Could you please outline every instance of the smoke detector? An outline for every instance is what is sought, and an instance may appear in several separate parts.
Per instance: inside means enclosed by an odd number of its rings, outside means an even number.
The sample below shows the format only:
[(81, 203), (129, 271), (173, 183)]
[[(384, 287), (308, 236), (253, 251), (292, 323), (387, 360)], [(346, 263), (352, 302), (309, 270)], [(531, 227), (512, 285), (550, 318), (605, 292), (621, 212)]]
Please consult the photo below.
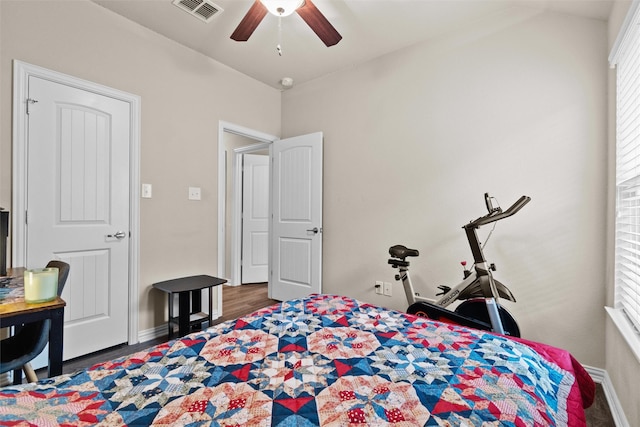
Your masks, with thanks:
[(280, 82), (281, 86), (285, 89), (289, 89), (289, 88), (293, 87), (293, 79), (290, 77), (283, 77)]
[(207, 23), (211, 21), (216, 15), (223, 11), (223, 9), (208, 0), (174, 0), (173, 4), (188, 13)]

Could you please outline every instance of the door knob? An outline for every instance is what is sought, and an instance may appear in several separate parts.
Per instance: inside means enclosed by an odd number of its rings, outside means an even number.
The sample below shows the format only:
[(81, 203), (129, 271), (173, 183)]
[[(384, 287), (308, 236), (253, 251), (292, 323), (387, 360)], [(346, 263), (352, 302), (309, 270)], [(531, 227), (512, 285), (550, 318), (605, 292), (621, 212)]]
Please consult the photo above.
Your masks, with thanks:
[(313, 229), (307, 229), (307, 232), (313, 232), (314, 234), (318, 234), (320, 230), (318, 227), (314, 227)]
[(110, 234), (106, 236), (110, 238), (115, 238), (119, 240), (120, 240), (126, 237), (126, 233), (123, 231), (119, 231), (114, 234)]

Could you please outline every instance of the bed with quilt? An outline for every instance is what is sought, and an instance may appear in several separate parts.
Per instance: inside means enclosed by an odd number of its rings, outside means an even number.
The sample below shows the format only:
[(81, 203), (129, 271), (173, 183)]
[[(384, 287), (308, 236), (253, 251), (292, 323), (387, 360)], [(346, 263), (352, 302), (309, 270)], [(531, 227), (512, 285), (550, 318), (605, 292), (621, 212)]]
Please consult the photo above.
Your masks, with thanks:
[(22, 426), (83, 425), (128, 426), (358, 426), (585, 426), (584, 409), (593, 399), (594, 385), (584, 368), (567, 352), (556, 348), (437, 322), (386, 309), (342, 296), (316, 295), (286, 302), (120, 359), (102, 363), (82, 371), (30, 384), (0, 388), (0, 425)]

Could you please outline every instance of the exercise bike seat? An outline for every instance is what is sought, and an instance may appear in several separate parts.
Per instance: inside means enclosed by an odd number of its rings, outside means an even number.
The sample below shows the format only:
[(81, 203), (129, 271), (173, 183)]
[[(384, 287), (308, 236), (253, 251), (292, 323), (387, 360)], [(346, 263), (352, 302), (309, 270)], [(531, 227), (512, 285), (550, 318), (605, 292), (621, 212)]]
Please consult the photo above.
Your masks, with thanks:
[(419, 256), (419, 251), (416, 249), (411, 249), (406, 247), (402, 245), (395, 245), (389, 248), (389, 253), (393, 258), (397, 258), (403, 260), (407, 257), (415, 257)]

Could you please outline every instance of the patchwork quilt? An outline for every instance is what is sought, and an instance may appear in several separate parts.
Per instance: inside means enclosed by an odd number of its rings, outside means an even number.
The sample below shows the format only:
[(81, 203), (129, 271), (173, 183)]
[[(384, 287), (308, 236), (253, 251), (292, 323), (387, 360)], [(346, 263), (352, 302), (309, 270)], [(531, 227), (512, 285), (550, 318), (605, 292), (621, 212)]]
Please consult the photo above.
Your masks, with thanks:
[[(314, 295), (307, 298), (288, 301), (124, 358), (103, 363), (79, 372), (21, 386), (0, 388), (0, 425), (12, 426), (91, 425), (118, 426), (357, 426), (585, 426), (583, 397), (592, 393), (593, 384), (569, 354), (553, 347), (542, 355), (527, 344), (501, 336), (424, 319), (379, 307), (342, 296)], [(560, 365), (550, 359), (560, 354)]]

